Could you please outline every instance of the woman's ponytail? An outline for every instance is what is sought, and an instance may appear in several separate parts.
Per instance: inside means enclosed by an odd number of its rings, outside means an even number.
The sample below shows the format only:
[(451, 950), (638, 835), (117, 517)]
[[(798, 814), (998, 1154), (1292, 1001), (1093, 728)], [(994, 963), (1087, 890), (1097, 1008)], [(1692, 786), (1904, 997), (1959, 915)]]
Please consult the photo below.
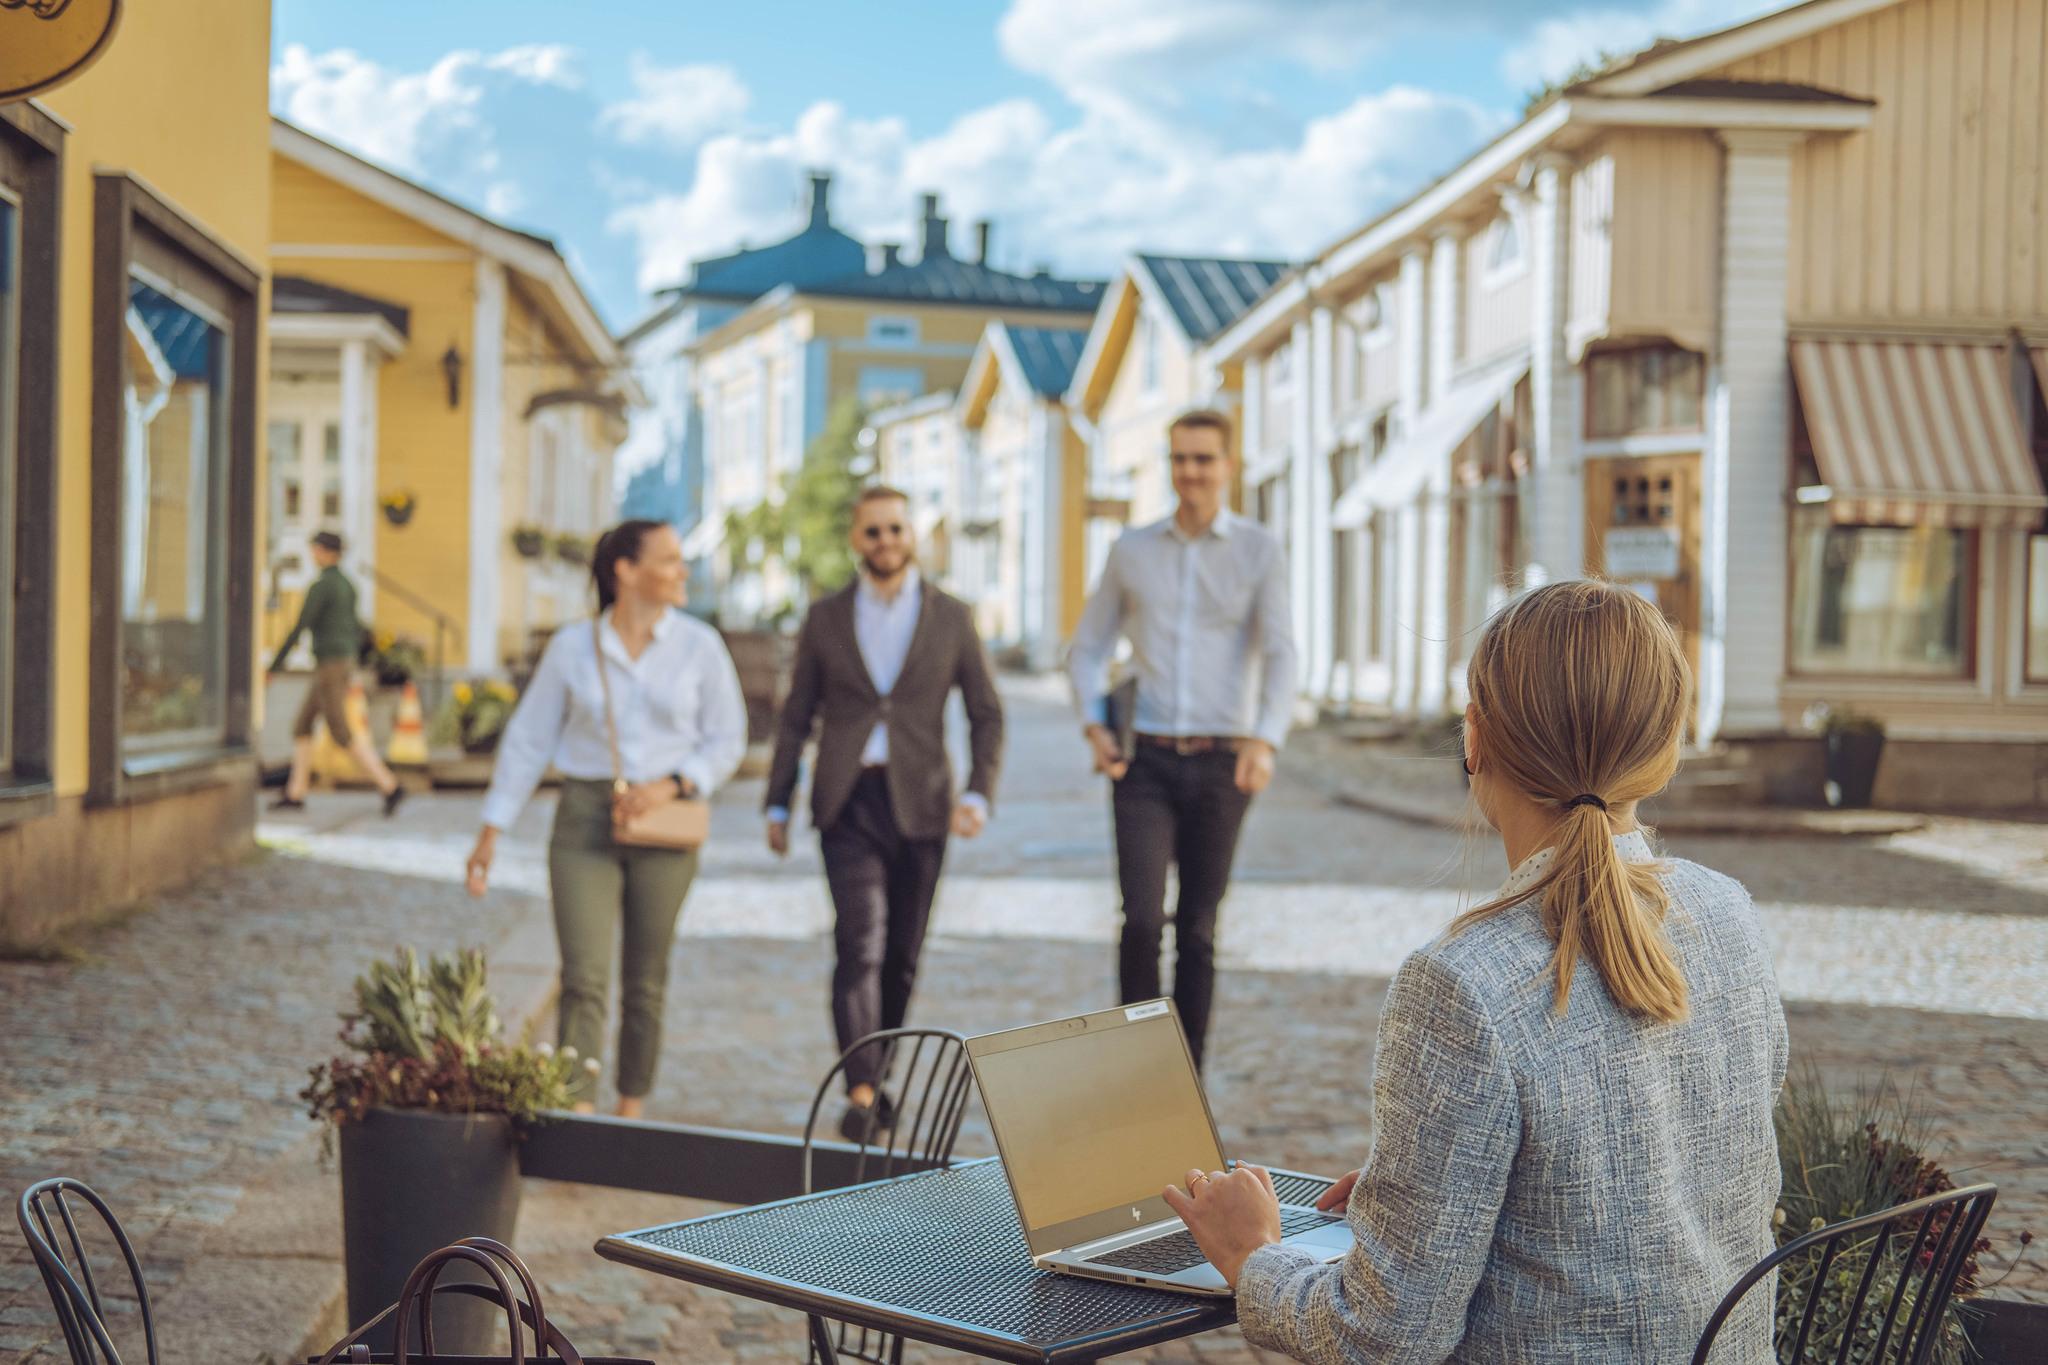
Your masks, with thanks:
[(1536, 589), (1508, 606), (1487, 626), (1468, 668), (1468, 687), (1483, 730), (1485, 757), (1511, 786), (1558, 809), (1549, 865), (1532, 887), (1465, 912), (1453, 929), (1537, 897), (1543, 924), (1554, 945), (1555, 1007), (1565, 1010), (1578, 960), (1589, 962), (1618, 1008), (1660, 1023), (1683, 1019), (1688, 1011), (1686, 982), (1663, 927), (1671, 902), (1655, 864), (1628, 862), (1615, 847), (1609, 810), (1627, 808), (1665, 788), (1674, 772), (1691, 692), (1682, 648), (1669, 624), (1654, 607), (1632, 592), (1593, 580), (1573, 580)]

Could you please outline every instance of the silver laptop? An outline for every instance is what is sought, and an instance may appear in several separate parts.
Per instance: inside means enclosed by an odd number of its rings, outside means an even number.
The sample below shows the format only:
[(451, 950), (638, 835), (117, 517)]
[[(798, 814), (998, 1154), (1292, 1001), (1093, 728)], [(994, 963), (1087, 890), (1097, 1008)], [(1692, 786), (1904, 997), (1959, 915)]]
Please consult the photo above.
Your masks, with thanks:
[[(1224, 1170), (1224, 1154), (1176, 1013), (1164, 999), (968, 1039), (968, 1052), (1034, 1263), (1043, 1269), (1205, 1295), (1229, 1296), (1232, 1291), (1161, 1196), (1167, 1184), (1184, 1184), (1191, 1169)], [(1310, 1208), (1282, 1205), (1284, 1240), (1339, 1260), (1352, 1244), (1346, 1221)]]

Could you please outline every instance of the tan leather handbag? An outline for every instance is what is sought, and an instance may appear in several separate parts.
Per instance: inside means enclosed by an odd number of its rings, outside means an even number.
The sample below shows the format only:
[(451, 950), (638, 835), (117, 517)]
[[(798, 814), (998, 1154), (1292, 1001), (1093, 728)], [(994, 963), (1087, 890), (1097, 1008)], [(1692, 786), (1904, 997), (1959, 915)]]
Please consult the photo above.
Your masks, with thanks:
[[(613, 822), (613, 841), (626, 845), (687, 851), (700, 847), (709, 836), (710, 806), (707, 800), (685, 797), (662, 803), (624, 823)], [(613, 774), (613, 792), (616, 797), (627, 790), (607, 672), (601, 646), (602, 615), (593, 621), (593, 642), (604, 705), (606, 726)]]

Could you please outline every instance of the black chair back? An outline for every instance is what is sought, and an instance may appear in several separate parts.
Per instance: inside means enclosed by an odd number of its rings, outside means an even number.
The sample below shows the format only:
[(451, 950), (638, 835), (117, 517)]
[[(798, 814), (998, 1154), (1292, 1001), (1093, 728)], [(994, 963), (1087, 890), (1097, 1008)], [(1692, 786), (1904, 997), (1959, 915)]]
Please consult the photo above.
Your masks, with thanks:
[(80, 1232), (78, 1203), (91, 1212), (111, 1235), (123, 1259), (139, 1312), (148, 1365), (158, 1365), (158, 1351), (151, 1304), (138, 1259), (121, 1224), (105, 1201), (81, 1181), (60, 1177), (39, 1182), (25, 1190), (17, 1203), (17, 1218), (52, 1301), (74, 1365), (124, 1365), (108, 1329), (103, 1296)]
[[(852, 1183), (862, 1183), (949, 1164), (974, 1086), (963, 1035), (948, 1030), (908, 1028), (873, 1033), (855, 1042), (824, 1077), (814, 1098), (805, 1129), (802, 1156), (803, 1191), (814, 1192), (813, 1150), (822, 1118), (835, 1133), (838, 1098), (848, 1063), (876, 1053), (874, 1072), (883, 1077), (882, 1089), (896, 1096), (892, 1121), (885, 1126), (871, 1116), (858, 1144)], [(904, 1340), (892, 1334), (835, 1324), (814, 1315), (810, 1319), (810, 1360), (832, 1365), (839, 1360), (861, 1360), (877, 1365), (900, 1365)]]
[[(1944, 1314), (1963, 1268), (1973, 1256), (1996, 1195), (1995, 1185), (1981, 1184), (1929, 1196), (1815, 1230), (1781, 1246), (1738, 1281), (1710, 1317), (1693, 1357), (1693, 1365), (1706, 1365), (1718, 1332), (1746, 1294), (1773, 1272), (1803, 1258), (1814, 1262), (1796, 1317), (1784, 1315), (1775, 1333), (1774, 1350), (1781, 1365), (1815, 1365), (1830, 1360), (1840, 1365), (1923, 1365), (1941, 1337)], [(1855, 1257), (1866, 1257), (1847, 1311), (1822, 1306), (1848, 1280), (1833, 1275), (1839, 1262), (1854, 1274)], [(1882, 1286), (1880, 1272), (1890, 1275), (1889, 1287)]]

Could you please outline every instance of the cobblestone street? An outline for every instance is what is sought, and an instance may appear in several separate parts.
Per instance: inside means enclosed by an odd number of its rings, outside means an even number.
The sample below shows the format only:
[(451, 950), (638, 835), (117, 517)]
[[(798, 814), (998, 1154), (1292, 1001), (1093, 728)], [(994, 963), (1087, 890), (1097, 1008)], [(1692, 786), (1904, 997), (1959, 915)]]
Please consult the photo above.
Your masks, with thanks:
[[(296, 1090), (328, 1047), (350, 980), (368, 958), (402, 941), (429, 950), (476, 942), (511, 962), (547, 941), (543, 848), (552, 801), (537, 801), (505, 844), (491, 895), (471, 903), (457, 884), (478, 808), (474, 794), (420, 797), (387, 825), (362, 795), (317, 796), (307, 817), (263, 823), (264, 852), (93, 936), (81, 963), (0, 963), (0, 1190), (63, 1170), (106, 1192), (144, 1252), (168, 1362), (197, 1361), (238, 1313), (286, 1321), (340, 1254), (334, 1177), (319, 1175)], [(1794, 1055), (1846, 1083), (1890, 1066), (1930, 1110), (1952, 1172), (2001, 1183), (1988, 1264), (1995, 1276), (2021, 1229), (2048, 1230), (2048, 843), (2039, 824), (1944, 820), (1918, 833), (1877, 839), (1677, 837), (1670, 849), (1738, 876), (1764, 906), (1792, 1022)], [(1334, 805), (1300, 746), (1254, 811), (1223, 923), (1223, 964), (1208, 1082), (1228, 1146), (1251, 1159), (1334, 1173), (1359, 1163), (1370, 1143), (1370, 1053), (1387, 976), (1401, 958), (1504, 873), (1497, 845)], [(1113, 1004), (1115, 920), (1106, 803), (1056, 691), (1042, 680), (1011, 680), (1010, 769), (988, 835), (952, 849), (920, 981), (916, 1021), (977, 1031)], [(829, 907), (809, 834), (785, 864), (760, 847), (758, 782), (739, 782), (723, 798), (673, 963), (668, 1048), (649, 1117), (788, 1133), (800, 1130), (816, 1081), (833, 1059), (826, 1003)], [(704, 1210), (684, 1201), (530, 1181), (520, 1237), (569, 1336), (585, 1350), (679, 1361), (797, 1357), (801, 1319), (596, 1260), (589, 1247), (599, 1235)], [(0, 1265), (0, 1360), (62, 1357), (40, 1286), (12, 1238)], [(1148, 1351), (1147, 1358), (1216, 1361), (1253, 1356), (1231, 1332)], [(2048, 1299), (2048, 1276), (2035, 1256), (1999, 1291)], [(992, 1150), (977, 1115), (962, 1140), (963, 1152)], [(277, 1361), (301, 1343), (272, 1340)]]

